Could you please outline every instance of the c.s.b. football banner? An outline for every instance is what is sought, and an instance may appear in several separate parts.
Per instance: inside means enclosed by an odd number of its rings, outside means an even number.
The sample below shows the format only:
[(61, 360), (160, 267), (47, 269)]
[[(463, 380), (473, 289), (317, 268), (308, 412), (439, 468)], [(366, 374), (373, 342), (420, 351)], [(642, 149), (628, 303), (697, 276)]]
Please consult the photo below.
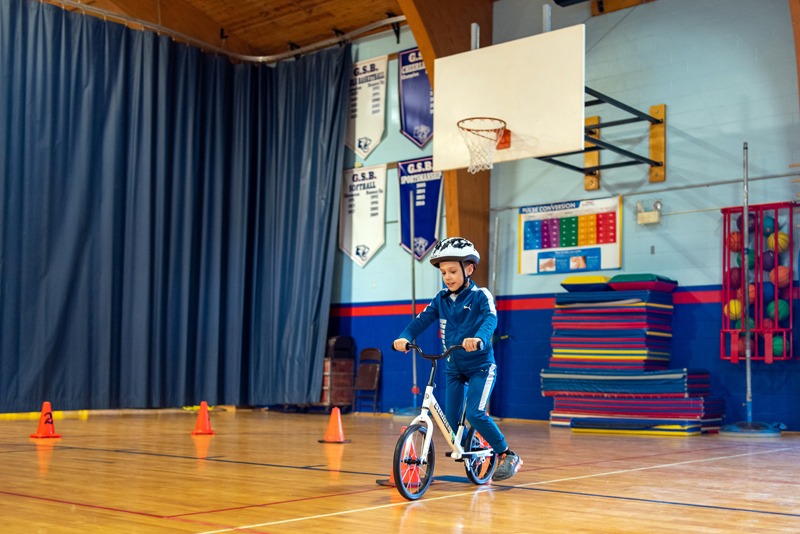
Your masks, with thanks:
[[(437, 242), (439, 230), (441, 199), (443, 193), (442, 180), (443, 172), (433, 172), (432, 157), (428, 157), (408, 161), (398, 162), (399, 194), (400, 243), (403, 248), (410, 252), (412, 251), (411, 243), (410, 210), (414, 208), (414, 231), (413, 252), (416, 259), (421, 260)], [(409, 192), (413, 192), (413, 206)]]
[(346, 131), (345, 144), (364, 160), (380, 142), (384, 130), (385, 102), (388, 56), (384, 56), (353, 64), (351, 71), (349, 101), (348, 119)]
[(423, 147), (431, 138), (433, 134), (433, 94), (423, 59), (418, 48), (403, 51), (398, 53), (399, 77), (399, 91), (401, 132), (419, 147)]
[(351, 259), (363, 267), (384, 243), (386, 164), (372, 167), (345, 170), (341, 192), (339, 238), (339, 246)]

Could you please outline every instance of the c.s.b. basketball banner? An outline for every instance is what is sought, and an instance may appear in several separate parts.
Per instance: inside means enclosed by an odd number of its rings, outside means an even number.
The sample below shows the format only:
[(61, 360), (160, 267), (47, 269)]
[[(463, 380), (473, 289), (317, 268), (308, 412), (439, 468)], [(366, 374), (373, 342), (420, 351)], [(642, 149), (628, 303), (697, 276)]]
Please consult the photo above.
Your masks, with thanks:
[(349, 105), (345, 144), (364, 160), (380, 142), (384, 129), (385, 102), (388, 56), (384, 56), (353, 64), (351, 71)]
[(423, 147), (431, 138), (433, 134), (433, 94), (423, 59), (418, 48), (403, 51), (398, 53), (399, 77), (399, 91), (401, 132), (419, 147)]
[[(398, 162), (399, 194), (400, 207), (399, 212), (401, 246), (408, 251), (412, 252), (411, 239), (410, 210), (414, 208), (414, 229), (413, 252), (416, 259), (421, 260), (437, 242), (439, 232), (440, 210), (443, 191), (443, 172), (433, 172), (433, 157), (429, 157)], [(410, 192), (413, 192), (414, 200), (412, 204)]]
[(339, 246), (351, 259), (363, 267), (384, 243), (386, 164), (371, 167), (348, 170), (344, 172), (341, 194), (339, 236)]

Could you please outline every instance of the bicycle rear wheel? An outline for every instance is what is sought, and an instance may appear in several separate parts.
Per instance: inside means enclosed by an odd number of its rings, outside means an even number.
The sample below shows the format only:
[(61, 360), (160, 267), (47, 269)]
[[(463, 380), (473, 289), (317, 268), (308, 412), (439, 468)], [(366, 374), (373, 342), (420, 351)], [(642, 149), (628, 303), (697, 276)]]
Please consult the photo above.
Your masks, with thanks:
[(401, 435), (397, 442), (394, 453), (392, 466), (395, 485), (399, 493), (407, 500), (417, 500), (424, 494), (431, 482), (435, 463), (434, 446), (432, 441), (426, 458), (421, 457), (428, 428), (420, 424), (415, 424), (408, 427)]
[[(476, 457), (465, 457), (464, 462), (466, 473), (470, 481), (477, 485), (482, 485), (487, 483), (491, 478), (495, 470), (497, 463), (497, 454), (494, 450), (491, 455)], [(465, 448), (465, 452), (477, 451), (491, 449), (491, 448), (484, 438), (472, 427), (468, 433)]]

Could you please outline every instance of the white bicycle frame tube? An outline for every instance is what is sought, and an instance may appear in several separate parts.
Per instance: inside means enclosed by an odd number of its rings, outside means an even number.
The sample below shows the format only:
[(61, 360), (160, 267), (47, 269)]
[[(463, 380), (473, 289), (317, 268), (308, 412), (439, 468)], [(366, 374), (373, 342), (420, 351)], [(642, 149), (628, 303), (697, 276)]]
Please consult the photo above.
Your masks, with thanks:
[[(433, 386), (429, 385), (426, 388), (425, 394), (420, 415), (415, 418), (411, 424), (424, 424), (427, 429), (423, 450), (419, 458), (427, 458), (427, 457), (433, 437), (432, 424), (432, 419), (436, 422), (439, 428), (446, 439), (452, 450), (451, 458), (457, 460), (465, 457), (465, 452), (461, 445), (461, 441), (465, 427), (463, 424), (459, 426), (457, 433), (454, 433), (450, 427), (445, 415), (433, 394)], [(479, 451), (471, 452), (466, 455), (478, 457), (491, 455), (494, 452), (490, 449)]]

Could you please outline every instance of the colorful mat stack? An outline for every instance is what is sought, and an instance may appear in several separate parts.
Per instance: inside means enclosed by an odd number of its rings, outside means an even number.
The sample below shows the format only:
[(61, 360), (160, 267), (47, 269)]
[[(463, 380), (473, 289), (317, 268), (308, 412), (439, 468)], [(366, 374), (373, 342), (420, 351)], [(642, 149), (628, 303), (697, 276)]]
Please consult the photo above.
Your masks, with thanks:
[(721, 425), (725, 409), (724, 399), (716, 397), (653, 399), (591, 398), (561, 397), (557, 396), (551, 414), (551, 425), (569, 427), (574, 418), (582, 423), (605, 425), (607, 419), (612, 419), (612, 423), (616, 423), (621, 418), (636, 424), (644, 420), (645, 424), (657, 424), (663, 428), (657, 430), (664, 430), (663, 425), (673, 426), (677, 423), (684, 426), (688, 424), (699, 425), (702, 432), (717, 432)]
[[(724, 399), (711, 397), (709, 372), (703, 369), (669, 369), (673, 304), (671, 291), (678, 283), (653, 275), (624, 275), (613, 279), (604, 287), (592, 276), (593, 290), (586, 291), (571, 278), (573, 285), (563, 284), (570, 292), (557, 294), (551, 341), (552, 352), (549, 367), (541, 372), (543, 395), (555, 397), (555, 405), (551, 415), (551, 426), (571, 426), (573, 432), (593, 432), (631, 434), (689, 436), (718, 431), (724, 415)], [(650, 284), (642, 282), (643, 277), (652, 277)], [(613, 283), (621, 277), (623, 283)], [(634, 284), (629, 279), (638, 278)]]
[(551, 342), (553, 352), (550, 362), (550, 369), (580, 369), (613, 370), (620, 373), (640, 373), (644, 371), (667, 370), (670, 358), (671, 320), (673, 309), (671, 293), (638, 290), (634, 291), (574, 292), (557, 294)]

